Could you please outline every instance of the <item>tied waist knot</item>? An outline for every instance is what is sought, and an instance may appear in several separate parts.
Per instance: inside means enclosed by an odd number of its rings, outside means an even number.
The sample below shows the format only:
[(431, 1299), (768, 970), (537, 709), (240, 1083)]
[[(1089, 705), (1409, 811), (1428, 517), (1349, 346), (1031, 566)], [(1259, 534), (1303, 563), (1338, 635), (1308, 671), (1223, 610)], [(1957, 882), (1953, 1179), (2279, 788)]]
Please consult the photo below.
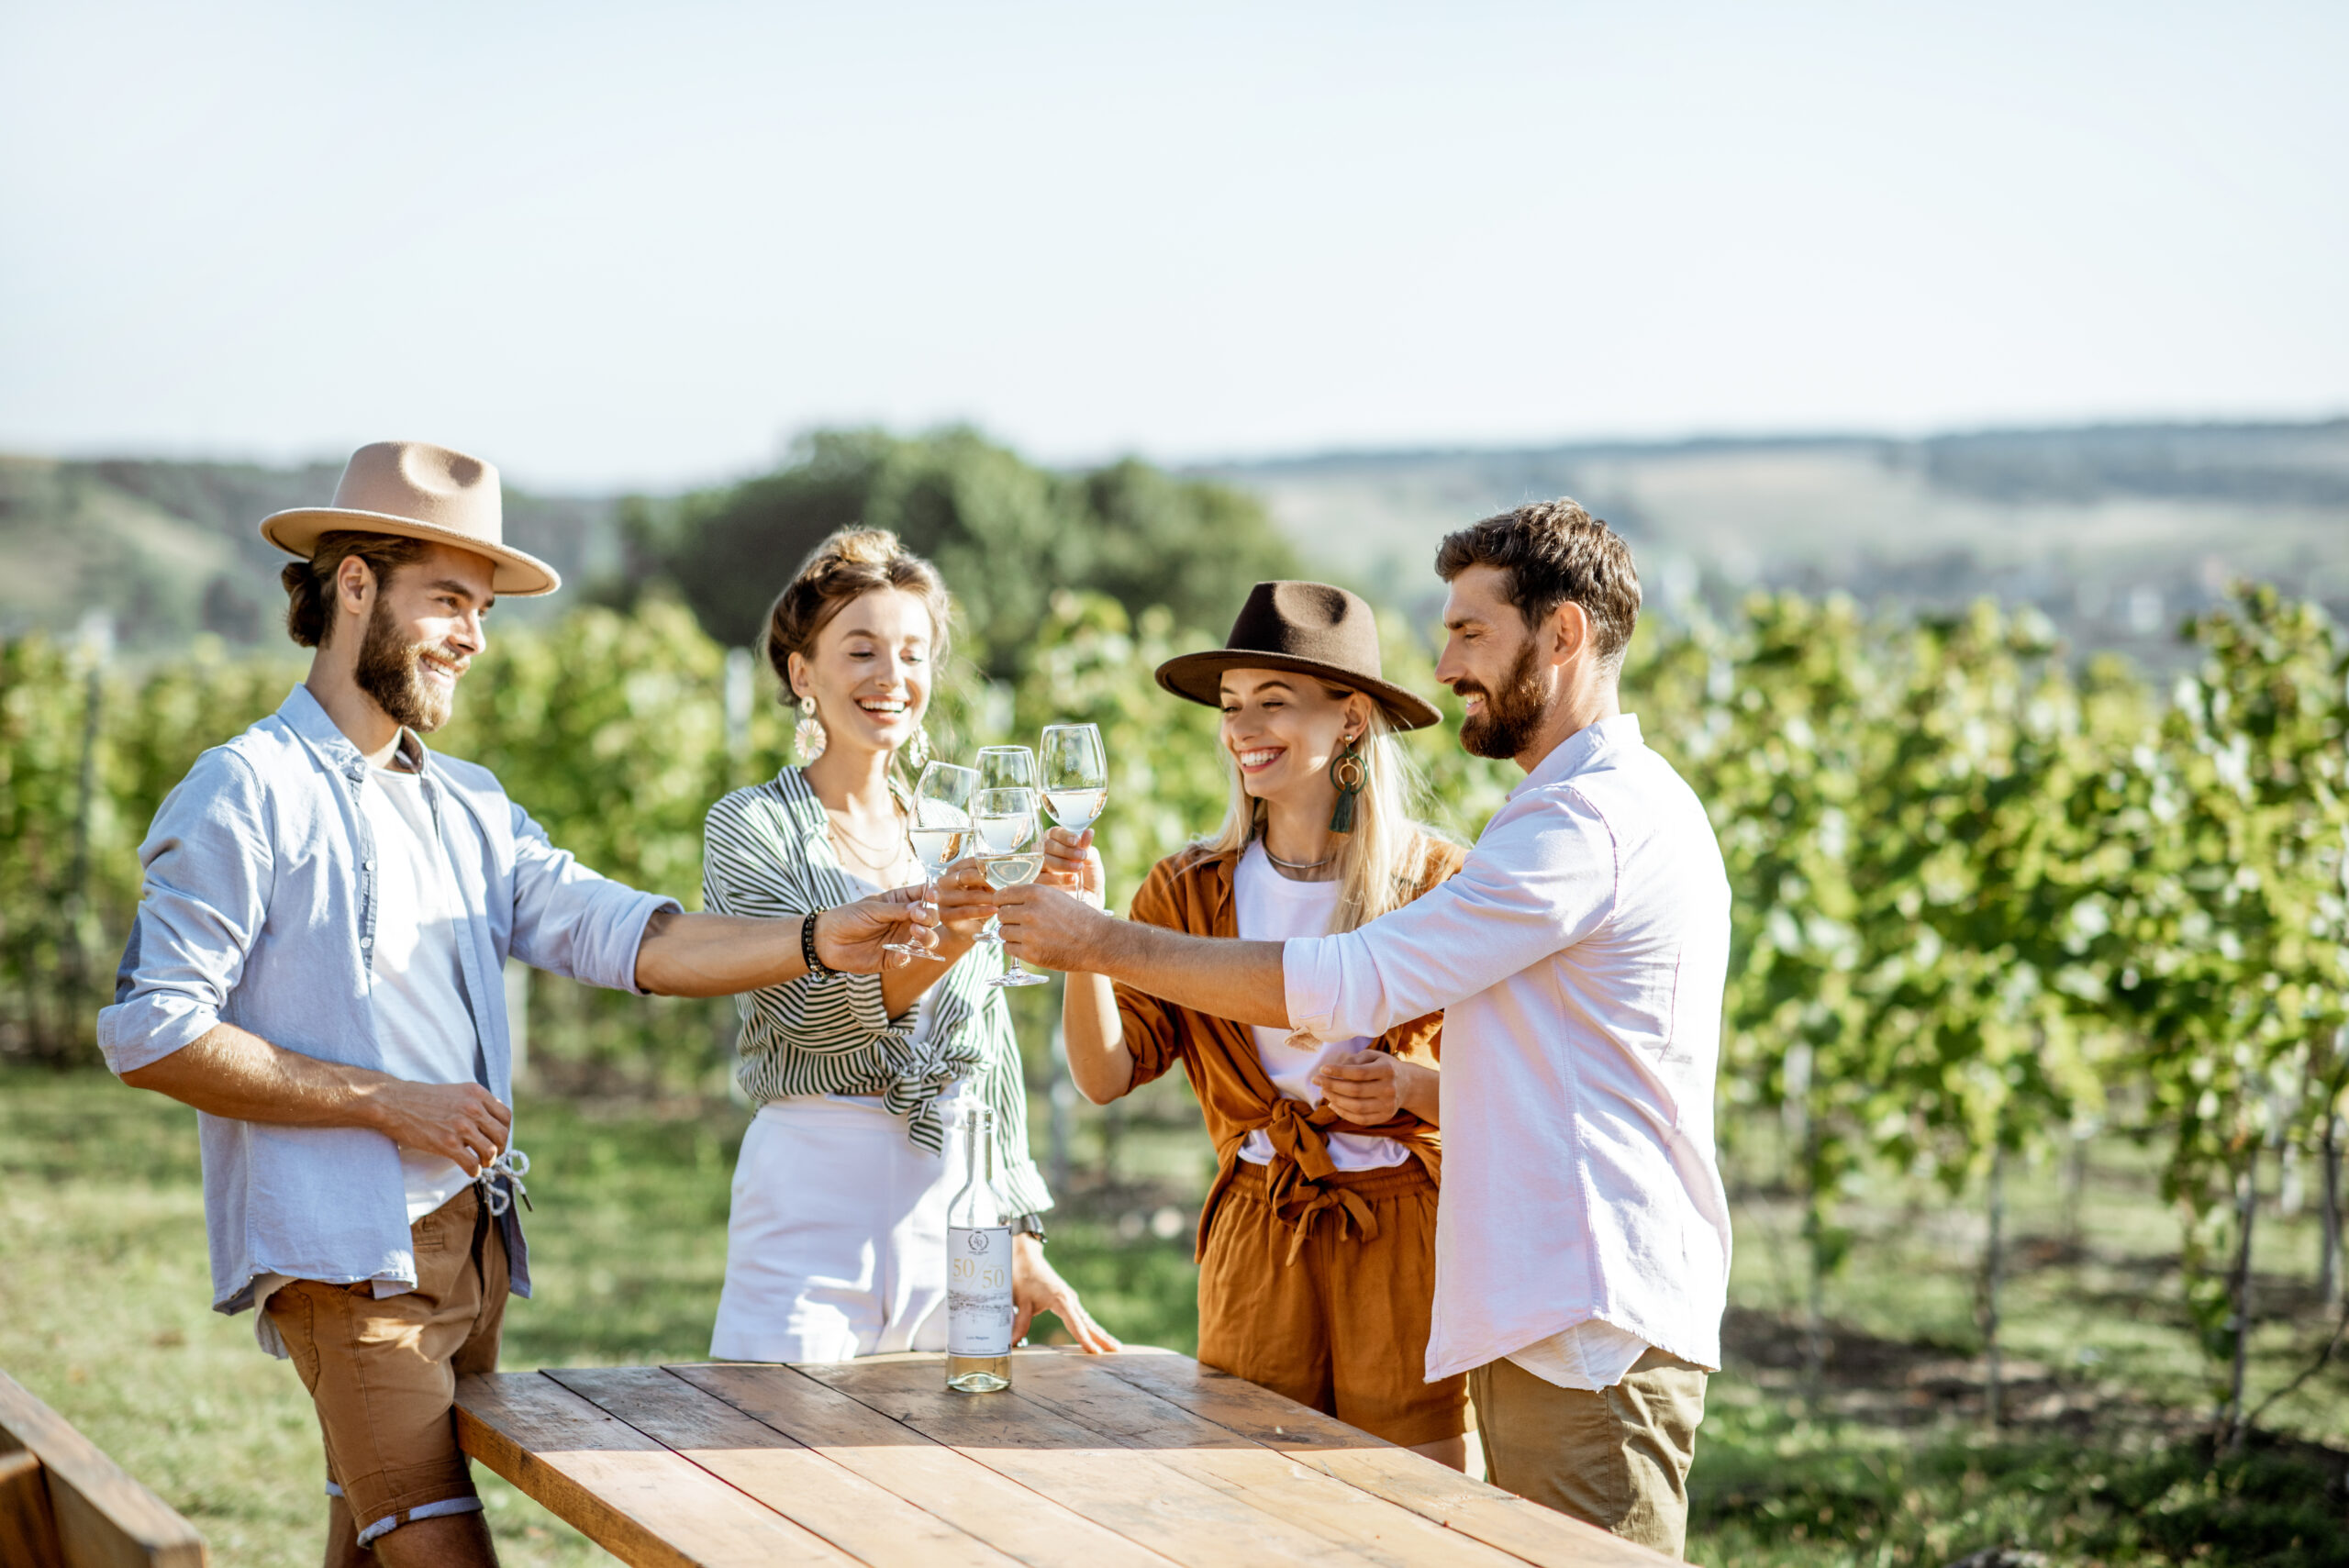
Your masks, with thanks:
[(1319, 1215), (1335, 1209), (1342, 1240), (1352, 1231), (1364, 1240), (1375, 1240), (1379, 1229), (1370, 1206), (1352, 1190), (1321, 1184), (1335, 1170), (1322, 1129), (1339, 1119), (1325, 1104), (1318, 1106), (1284, 1096), (1275, 1100), (1265, 1131), (1275, 1151), (1275, 1159), (1266, 1170), (1267, 1199), (1276, 1217), (1292, 1227), (1286, 1262), (1295, 1264)]
[(1286, 1262), (1295, 1265), (1319, 1216), (1327, 1211), (1336, 1212), (1340, 1240), (1375, 1240), (1380, 1231), (1371, 1205), (1352, 1188), (1329, 1186), (1303, 1179), (1296, 1163), (1279, 1161), (1268, 1174), (1268, 1199), (1276, 1217), (1292, 1227)]
[(525, 1208), (534, 1210), (522, 1179), (530, 1170), (530, 1158), (518, 1149), (507, 1148), (483, 1166), (474, 1180), (490, 1217), (504, 1218), (518, 1197)]
[(941, 1094), (981, 1065), (975, 1051), (953, 1050), (907, 1065), (884, 1090), (881, 1096), (885, 1110), (907, 1119), (907, 1136), (914, 1144), (932, 1153), (943, 1153), (945, 1130), (936, 1102)]
[[(1294, 1265), (1320, 1215), (1335, 1211), (1341, 1238), (1371, 1241), (1380, 1235), (1372, 1203), (1350, 1186), (1325, 1184), (1337, 1171), (1329, 1152), (1325, 1129), (1345, 1124), (1333, 1109), (1282, 1096), (1271, 1103), (1264, 1122), (1234, 1129), (1239, 1135), (1222, 1153), (1222, 1167), (1202, 1209), (1196, 1254), (1204, 1258), (1208, 1235), (1222, 1198), (1240, 1173), (1239, 1148), (1248, 1132), (1264, 1130), (1274, 1148), (1275, 1159), (1264, 1168), (1267, 1200), (1276, 1218), (1292, 1229), (1286, 1262)], [(1416, 1143), (1411, 1151), (1431, 1177), (1439, 1172), (1433, 1149)]]

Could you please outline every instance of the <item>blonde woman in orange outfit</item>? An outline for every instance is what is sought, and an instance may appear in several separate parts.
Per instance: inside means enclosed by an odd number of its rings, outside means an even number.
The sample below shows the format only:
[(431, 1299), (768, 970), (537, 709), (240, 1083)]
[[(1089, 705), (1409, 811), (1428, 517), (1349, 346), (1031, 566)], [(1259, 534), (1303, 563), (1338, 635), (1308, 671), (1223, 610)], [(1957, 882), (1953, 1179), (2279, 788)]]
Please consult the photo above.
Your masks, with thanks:
[[(1219, 1152), (1219, 1169), (1198, 1224), (1200, 1359), (1458, 1468), (1465, 1462), (1466, 1379), (1422, 1380), (1433, 1283), (1433, 1237), (1441, 1160), (1437, 1096), (1441, 1014), (1411, 1021), (1381, 1037), (1295, 1049), (1281, 1030), (1245, 1026), (1166, 1004), (1097, 975), (1070, 974), (1063, 1011), (1072, 1078), (1089, 1099), (1103, 1105), (1182, 1063)], [(1437, 722), (1433, 706), (1382, 678), (1372, 612), (1359, 597), (1324, 584), (1267, 583), (1254, 588), (1224, 648), (1174, 659), (1156, 673), (1171, 694), (1219, 707), (1233, 797), (1222, 829), (1158, 863), (1132, 899), (1131, 918), (1195, 934), (1271, 940), (1350, 930), (1416, 897), (1456, 871), (1463, 851), (1408, 815), (1413, 773), (1395, 733)], [(1091, 835), (1055, 830), (1046, 840), (1053, 877), (1097, 903), (1106, 890)]]

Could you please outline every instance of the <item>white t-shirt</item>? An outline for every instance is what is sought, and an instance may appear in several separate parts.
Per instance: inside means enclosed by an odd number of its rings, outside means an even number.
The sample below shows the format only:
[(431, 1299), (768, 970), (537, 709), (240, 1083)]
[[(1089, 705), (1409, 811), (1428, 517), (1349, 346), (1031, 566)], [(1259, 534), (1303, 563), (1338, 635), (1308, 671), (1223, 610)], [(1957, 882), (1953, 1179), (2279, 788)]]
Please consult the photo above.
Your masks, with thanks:
[[(1246, 940), (1283, 940), (1328, 935), (1341, 889), (1337, 882), (1300, 882), (1284, 876), (1268, 862), (1261, 841), (1252, 841), (1234, 868), (1234, 894), (1237, 936)], [(1303, 1049), (1287, 1044), (1290, 1031), (1282, 1029), (1250, 1026), (1260, 1061), (1280, 1095), (1318, 1106), (1324, 1095), (1311, 1075), (1326, 1062), (1371, 1047), (1370, 1039), (1358, 1037)], [(1361, 1134), (1330, 1132), (1325, 1138), (1331, 1162), (1340, 1171), (1376, 1170), (1401, 1164), (1411, 1156), (1398, 1140)], [(1255, 1164), (1270, 1164), (1275, 1152), (1268, 1133), (1260, 1129), (1248, 1134), (1238, 1151), (1241, 1159)]]
[[(461, 979), (457, 945), (463, 915), (420, 774), (373, 768), (361, 795), (374, 843), (376, 905), (372, 966), (374, 976), (373, 1005), (384, 1071), (396, 1078), (432, 1084), (483, 1082), (477, 1031)], [(445, 1158), (404, 1148), (400, 1149), (409, 1221), (413, 1223), (456, 1195), (470, 1181), (461, 1167)]]
[[(375, 979), (372, 998), (383, 1070), (393, 1077), (413, 1082), (447, 1084), (485, 1081), (476, 1029), (463, 993), (456, 945), (462, 913), (447, 858), (437, 832), (421, 774), (373, 768), (360, 794), (374, 846), (377, 904), (371, 966)], [(454, 1162), (403, 1147), (400, 1151), (407, 1218), (411, 1225), (455, 1196), (471, 1180)], [(267, 1311), (268, 1300), (291, 1276), (271, 1273), (254, 1280), (255, 1335), (263, 1351), (283, 1360), (288, 1352)], [(399, 1281), (380, 1277), (373, 1284), (378, 1299), (411, 1288)]]

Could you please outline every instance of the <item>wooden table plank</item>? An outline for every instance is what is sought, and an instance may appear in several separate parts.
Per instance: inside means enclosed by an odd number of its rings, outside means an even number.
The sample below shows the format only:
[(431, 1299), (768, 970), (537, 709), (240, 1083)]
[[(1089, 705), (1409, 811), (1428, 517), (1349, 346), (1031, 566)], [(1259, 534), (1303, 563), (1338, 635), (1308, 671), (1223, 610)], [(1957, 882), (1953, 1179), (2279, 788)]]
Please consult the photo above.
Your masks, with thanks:
[(1093, 1358), (1098, 1369), (1347, 1483), (1542, 1568), (1652, 1568), (1671, 1559), (1386, 1442), (1256, 1385), (1174, 1353), (1130, 1352)]
[[(1109, 1443), (1092, 1429), (1058, 1416), (1013, 1392), (976, 1396), (952, 1395), (944, 1388), (938, 1362), (879, 1364), (862, 1362), (804, 1366), (805, 1373), (1087, 1518), (1192, 1568), (1228, 1568), (1239, 1561), (1353, 1566), (1364, 1559), (1299, 1526), (1157, 1462), (1159, 1458)], [(1030, 1363), (1016, 1364), (1014, 1391)]]
[(1032, 1568), (1167, 1568), (1169, 1560), (1041, 1496), (1003, 1474), (787, 1366), (716, 1363), (672, 1366), (665, 1370), (868, 1481)]
[(549, 1370), (546, 1375), (720, 1479), (862, 1561), (878, 1563), (918, 1563), (944, 1568), (1016, 1568), (1015, 1560), (680, 1378), (658, 1367)]
[(491, 1373), (460, 1379), (456, 1403), (461, 1447), (634, 1568), (740, 1568), (780, 1562), (844, 1568), (854, 1561), (829, 1543), (540, 1373)]
[[(1452, 1568), (1522, 1568), (1518, 1559), (1372, 1494), (1156, 1396), (1094, 1363), (1099, 1359), (1074, 1353), (1023, 1364), (1015, 1384), (1024, 1396), (1128, 1446), (1151, 1451), (1157, 1462), (1229, 1492), (1257, 1507), (1285, 1518), (1371, 1560)], [(1445, 1467), (1406, 1454), (1447, 1474)]]
[[(1338, 1450), (1392, 1449), (1393, 1444), (1254, 1383), (1204, 1365), (1184, 1355), (1162, 1351), (1128, 1351), (1094, 1357), (1094, 1363), (1119, 1377), (1260, 1443), (1293, 1453), (1319, 1449)], [(1455, 1476), (1447, 1467), (1427, 1461), (1432, 1468)], [(1471, 1485), (1484, 1485), (1460, 1476)]]

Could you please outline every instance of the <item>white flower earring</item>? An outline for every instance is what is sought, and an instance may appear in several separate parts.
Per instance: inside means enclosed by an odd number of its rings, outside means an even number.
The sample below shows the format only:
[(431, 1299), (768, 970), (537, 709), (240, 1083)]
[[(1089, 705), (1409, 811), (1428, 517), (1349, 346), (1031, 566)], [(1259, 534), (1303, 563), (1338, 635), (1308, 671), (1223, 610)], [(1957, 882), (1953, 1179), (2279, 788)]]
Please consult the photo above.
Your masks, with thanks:
[(795, 747), (803, 764), (811, 764), (819, 759), (828, 745), (828, 734), (817, 713), (817, 706), (812, 696), (801, 696), (798, 706), (800, 716), (794, 731)]

